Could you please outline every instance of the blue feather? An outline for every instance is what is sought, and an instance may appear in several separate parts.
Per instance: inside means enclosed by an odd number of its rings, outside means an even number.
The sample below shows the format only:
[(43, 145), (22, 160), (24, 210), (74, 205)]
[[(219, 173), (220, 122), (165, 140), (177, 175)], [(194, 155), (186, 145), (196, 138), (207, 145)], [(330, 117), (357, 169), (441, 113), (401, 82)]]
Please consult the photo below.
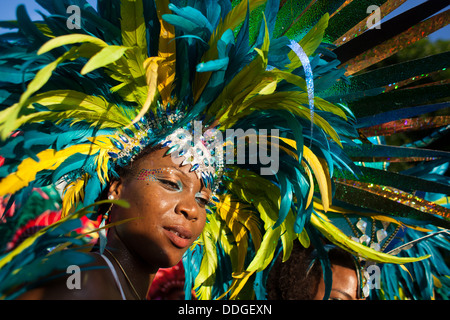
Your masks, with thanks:
[(293, 187), (291, 183), (288, 178), (283, 171), (279, 171), (276, 175), (278, 181), (280, 186), (281, 201), (280, 204), (279, 214), (276, 222), (272, 228), (274, 229), (278, 227), (285, 219), (290, 209), (292, 204), (293, 194)]

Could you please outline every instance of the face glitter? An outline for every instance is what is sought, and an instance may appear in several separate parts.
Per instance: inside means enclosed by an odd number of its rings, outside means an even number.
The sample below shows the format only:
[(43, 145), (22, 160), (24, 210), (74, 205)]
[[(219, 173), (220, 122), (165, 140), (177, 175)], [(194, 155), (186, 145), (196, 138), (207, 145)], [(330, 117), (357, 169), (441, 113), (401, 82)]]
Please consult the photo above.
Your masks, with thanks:
[(147, 181), (157, 181), (156, 175), (164, 173), (169, 173), (169, 174), (173, 172), (173, 170), (168, 168), (159, 168), (155, 169), (141, 169), (137, 175), (136, 178), (136, 180)]

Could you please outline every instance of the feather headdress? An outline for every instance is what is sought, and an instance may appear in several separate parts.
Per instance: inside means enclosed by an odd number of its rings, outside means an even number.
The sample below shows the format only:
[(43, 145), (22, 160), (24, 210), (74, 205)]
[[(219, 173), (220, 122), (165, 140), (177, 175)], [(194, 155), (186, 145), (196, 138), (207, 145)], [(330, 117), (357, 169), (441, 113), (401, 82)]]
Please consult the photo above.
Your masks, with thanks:
[[(208, 221), (202, 235), (184, 257), (187, 288), (193, 286), (200, 299), (252, 297), (260, 276), (282, 248), (284, 260), (288, 259), (294, 241), (299, 239), (305, 247), (311, 242), (319, 248), (321, 236), (347, 250), (380, 262), (403, 263), (419, 260), (425, 257), (399, 257), (382, 253), (353, 240), (327, 218), (329, 212), (340, 214), (353, 205), (376, 211), (378, 215), (412, 227), (421, 220), (447, 228), (450, 218), (445, 208), (429, 203), (433, 210), (423, 211), (416, 205), (402, 203), (373, 190), (372, 185), (414, 188), (403, 177), (387, 171), (359, 165), (368, 161), (384, 161), (388, 158), (437, 158), (447, 162), (449, 153), (416, 148), (375, 145), (360, 131), (373, 129), (388, 118), (412, 117), (447, 105), (426, 105), (422, 109), (404, 109), (414, 98), (414, 106), (446, 96), (445, 84), (387, 92), (388, 84), (406, 81), (417, 74), (434, 72), (445, 67), (445, 55), (369, 72), (362, 71), (380, 59), (377, 50), (388, 41), (397, 51), (410, 32), (419, 35), (414, 21), (407, 27), (403, 24), (363, 46), (366, 32), (347, 42), (351, 35), (361, 32), (346, 29), (367, 17), (363, 3), (343, 1), (208, 1), (98, 0), (96, 10), (84, 0), (66, 0), (57, 4), (49, 0), (37, 0), (50, 14), (33, 23), (22, 6), (17, 9), (17, 23), (10, 23), (20, 31), (2, 36), (0, 61), (8, 76), (1, 83), (0, 133), (2, 137), (1, 152), (6, 161), (0, 169), (0, 196), (11, 194), (11, 202), (20, 202), (32, 188), (64, 182), (63, 215), (70, 221), (77, 208), (93, 205), (119, 167), (127, 164), (142, 144), (150, 145), (162, 143), (170, 134), (196, 120), (202, 120), (203, 130), (212, 129), (222, 133), (237, 129), (257, 134), (258, 155), (255, 161), (227, 162), (209, 210)], [(275, 145), (277, 170), (266, 175), (260, 173), (271, 161), (262, 161), (260, 153), (266, 154)], [(71, 29), (66, 26), (67, 8), (70, 4), (79, 7), (80, 26)], [(439, 188), (446, 194), (448, 186), (416, 179), (419, 188)], [(435, 16), (430, 18), (428, 30), (439, 28), (445, 23)], [(388, 1), (385, 6), (391, 11), (394, 6)], [(429, 5), (428, 16), (437, 6)], [(245, 160), (254, 155), (248, 150)]]

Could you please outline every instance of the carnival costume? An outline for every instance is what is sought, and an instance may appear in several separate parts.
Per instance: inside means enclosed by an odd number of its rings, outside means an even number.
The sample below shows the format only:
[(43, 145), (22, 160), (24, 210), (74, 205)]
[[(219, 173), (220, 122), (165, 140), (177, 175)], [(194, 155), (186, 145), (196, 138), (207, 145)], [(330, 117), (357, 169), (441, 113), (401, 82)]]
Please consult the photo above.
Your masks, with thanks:
[[(412, 117), (448, 107), (448, 103), (428, 104), (431, 100), (448, 97), (448, 85), (439, 83), (400, 90), (418, 75), (436, 72), (448, 66), (448, 53), (377, 70), (362, 72), (372, 65), (444, 25), (446, 13), (429, 17), (444, 6), (428, 3), (396, 19), (378, 33), (376, 29), (364, 32), (368, 4), (364, 1), (207, 1), (99, 0), (95, 9), (83, 0), (63, 1), (37, 0), (50, 13), (42, 21), (31, 22), (23, 6), (17, 8), (17, 22), (4, 22), (3, 26), (19, 28), (19, 32), (2, 35), (0, 62), (9, 75), (0, 82), (2, 110), (0, 114), (1, 154), (6, 160), (0, 171), (0, 196), (10, 195), (17, 208), (32, 189), (58, 183), (64, 186), (61, 220), (30, 237), (0, 259), (1, 295), (11, 299), (38, 284), (33, 281), (71, 261), (87, 264), (86, 241), (66, 234), (78, 226), (77, 222), (83, 215), (97, 220), (97, 206), (108, 202), (125, 206), (124, 201), (100, 199), (100, 195), (120, 168), (130, 163), (145, 147), (164, 146), (172, 156), (181, 157), (213, 192), (204, 232), (183, 257), (188, 295), (193, 287), (199, 299), (264, 298), (264, 280), (271, 263), (279, 252), (288, 260), (293, 241), (314, 245), (324, 267), (328, 265), (321, 241), (322, 237), (360, 257), (377, 262), (401, 264), (422, 260), (425, 256), (400, 257), (384, 253), (360, 235), (354, 238), (334, 225), (332, 220), (346, 216), (353, 225), (363, 216), (379, 226), (387, 221), (394, 230), (399, 225), (415, 228), (431, 224), (437, 228), (449, 228), (450, 213), (445, 207), (413, 195), (415, 190), (449, 194), (449, 185), (364, 164), (368, 162), (384, 163), (398, 159), (411, 161), (428, 160), (432, 168), (450, 160), (450, 153), (421, 148), (388, 146), (373, 138), (400, 127), (394, 120), (410, 121), (413, 129), (427, 124)], [(237, 150), (233, 135), (225, 138), (227, 129), (254, 133), (241, 139), (247, 147), (244, 161), (236, 161), (229, 153)], [(381, 13), (386, 14), (400, 4), (394, 1), (369, 1), (381, 5)], [(67, 8), (72, 5), (79, 9), (78, 22), (69, 26)], [(277, 157), (264, 161), (271, 150), (278, 150)], [(107, 226), (100, 226), (100, 243), (105, 246), (103, 231)], [(443, 127), (445, 120), (433, 123), (427, 127)], [(329, 291), (330, 272), (324, 268)]]

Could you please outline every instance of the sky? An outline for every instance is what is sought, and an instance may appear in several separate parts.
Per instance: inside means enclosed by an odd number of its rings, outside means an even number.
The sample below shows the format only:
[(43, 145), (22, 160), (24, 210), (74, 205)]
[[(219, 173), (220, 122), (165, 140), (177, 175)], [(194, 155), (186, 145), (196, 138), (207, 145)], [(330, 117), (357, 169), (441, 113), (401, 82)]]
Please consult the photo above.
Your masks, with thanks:
[[(27, 7), (28, 13), (32, 19), (35, 18), (40, 18), (40, 15), (35, 12), (36, 8), (46, 13), (39, 5), (35, 3), (35, 0), (0, 0), (0, 20), (15, 20), (15, 12), (16, 8), (19, 4), (23, 4)], [(427, 0), (407, 0), (403, 5), (398, 8), (393, 12), (385, 18), (389, 18), (407, 10)], [(429, 36), (430, 41), (435, 41), (439, 39), (450, 40), (450, 25), (449, 25), (437, 31)], [(86, 0), (95, 7), (97, 0)], [(8, 30), (0, 28), (0, 34)], [(445, 0), (428, 0), (431, 1), (447, 1)], [(445, 10), (450, 9), (450, 6), (447, 6)]]

